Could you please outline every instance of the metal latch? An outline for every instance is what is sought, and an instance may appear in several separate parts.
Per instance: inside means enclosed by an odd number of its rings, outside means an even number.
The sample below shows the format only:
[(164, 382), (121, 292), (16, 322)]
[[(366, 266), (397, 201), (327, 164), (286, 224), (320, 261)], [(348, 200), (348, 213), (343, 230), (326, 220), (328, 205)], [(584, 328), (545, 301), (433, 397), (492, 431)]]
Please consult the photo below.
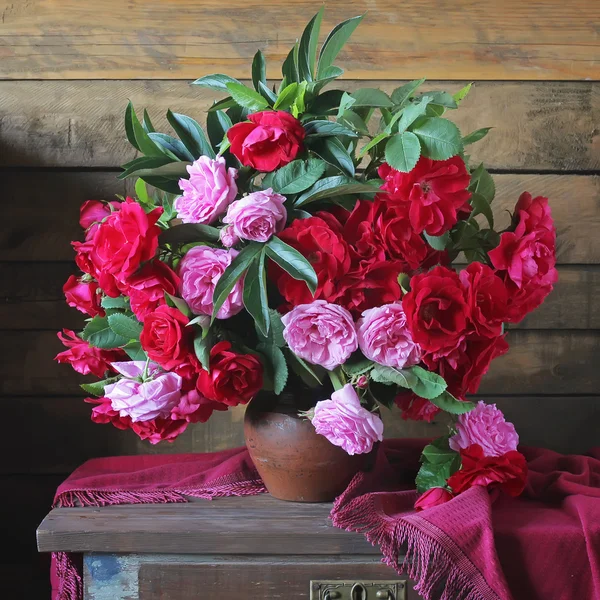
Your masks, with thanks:
[(405, 580), (365, 581), (341, 580), (319, 581), (311, 581), (310, 596), (310, 600), (406, 600), (406, 590), (407, 586)]

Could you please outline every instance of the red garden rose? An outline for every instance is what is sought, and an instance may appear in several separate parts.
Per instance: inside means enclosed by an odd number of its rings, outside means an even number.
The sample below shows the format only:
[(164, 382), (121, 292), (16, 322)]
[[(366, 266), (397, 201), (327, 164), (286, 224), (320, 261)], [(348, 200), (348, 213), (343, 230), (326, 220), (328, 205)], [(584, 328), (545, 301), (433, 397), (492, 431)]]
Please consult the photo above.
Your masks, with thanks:
[(252, 354), (239, 354), (231, 350), (231, 344), (225, 340), (214, 345), (210, 353), (210, 373), (204, 370), (199, 373), (197, 388), (200, 393), (208, 398), (230, 406), (235, 406), (239, 404), (246, 404), (262, 388), (263, 380), (261, 362)]
[(395, 404), (401, 411), (401, 419), (406, 420), (424, 421), (431, 423), (433, 419), (442, 411), (429, 400), (417, 396), (411, 392), (403, 392), (398, 394), (394, 400)]
[(131, 198), (127, 198), (120, 206), (120, 210), (113, 213), (99, 226), (92, 239), (93, 247), (89, 255), (89, 259), (94, 267), (100, 286), (106, 294), (112, 297), (116, 297), (121, 294), (118, 285), (126, 285), (128, 279), (139, 267), (141, 263), (153, 258), (158, 247), (158, 236), (161, 229), (155, 224), (162, 213), (162, 208), (157, 208), (146, 214), (141, 206)]
[(249, 122), (243, 122), (233, 125), (227, 132), (227, 136), (231, 145), (230, 150), (244, 166), (249, 166), (264, 172), (270, 172), (289, 163), (294, 160), (302, 148), (302, 144), (305, 136), (305, 131), (300, 121), (285, 111), (265, 111), (248, 115)]
[(508, 296), (506, 288), (503, 282), (490, 267), (478, 262), (472, 262), (467, 268), (460, 272), (459, 277), (465, 291), (466, 299), (470, 309), (470, 316), (473, 329), (477, 335), (485, 337), (496, 337), (502, 334), (502, 324), (507, 318), (507, 310)]
[(162, 366), (167, 371), (172, 370), (187, 360), (192, 348), (193, 338), (193, 329), (185, 326), (190, 322), (188, 318), (175, 308), (164, 305), (159, 307), (153, 312), (149, 313), (145, 318), (142, 332), (140, 336), (140, 343), (150, 359)]
[(318, 277), (318, 285), (313, 299), (313, 297), (305, 282), (292, 278), (288, 273), (274, 266), (271, 272), (281, 294), (293, 306), (311, 302), (315, 299), (322, 299), (332, 302), (339, 294), (339, 288), (337, 282), (348, 272), (351, 262), (349, 245), (343, 240), (341, 224), (331, 215), (327, 222), (319, 217), (312, 217), (305, 219), (298, 219), (280, 233), (279, 238), (300, 252), (312, 265)]
[(471, 194), (468, 190), (470, 176), (461, 157), (456, 156), (443, 161), (437, 161), (421, 157), (415, 167), (408, 173), (402, 173), (385, 164), (380, 167), (378, 172), (384, 183), (381, 188), (389, 193), (382, 198), (391, 204), (400, 204), (407, 203), (409, 207), (409, 217), (413, 230), (417, 233), (425, 232), (430, 235), (439, 236), (452, 228), (458, 220), (470, 212), (469, 201)]
[(414, 506), (416, 511), (420, 511), (446, 503), (453, 498), (453, 494), (445, 488), (435, 487), (428, 490), (419, 497)]
[(104, 378), (107, 371), (111, 370), (110, 363), (124, 359), (125, 354), (121, 349), (107, 350), (103, 350), (89, 345), (88, 343), (77, 336), (74, 331), (63, 329), (63, 332), (58, 332), (57, 336), (62, 343), (67, 347), (67, 350), (60, 353), (55, 357), (56, 361), (63, 364), (70, 364), (75, 371), (84, 375), (92, 374), (100, 378)]
[(353, 261), (356, 264), (386, 260), (385, 247), (382, 243), (377, 224), (380, 205), (368, 200), (359, 200), (352, 211), (344, 222), (342, 231), (344, 240), (349, 244)]
[(448, 352), (457, 347), (466, 334), (468, 329), (470, 311), (457, 273), (445, 267), (439, 266), (426, 273), (414, 276), (410, 281), (411, 291), (404, 296), (402, 303), (414, 341), (420, 345), (422, 349), (428, 352)]
[(147, 421), (139, 421), (131, 423), (131, 429), (139, 436), (141, 440), (147, 440), (154, 445), (163, 441), (172, 442), (187, 429), (188, 422), (185, 420), (174, 420), (170, 418), (159, 418)]
[(118, 429), (123, 430), (131, 429), (131, 416), (121, 416), (120, 413), (112, 408), (111, 400), (105, 397), (100, 398), (88, 398), (84, 399), (84, 402), (97, 405), (92, 408), (91, 420), (95, 423), (102, 424), (111, 424)]
[(128, 285), (126, 292), (130, 299), (131, 310), (139, 320), (143, 320), (148, 314), (160, 306), (165, 304), (165, 292), (176, 296), (180, 281), (178, 275), (168, 266), (158, 259), (145, 264), (142, 269), (129, 278)]
[(184, 420), (190, 423), (206, 422), (215, 410), (220, 411), (224, 411), (228, 410), (228, 406), (220, 402), (210, 400), (202, 395), (195, 388), (187, 393), (182, 395), (180, 402), (171, 412), (171, 418), (179, 420)]
[(554, 231), (554, 223), (551, 214), (548, 198), (540, 196), (533, 198), (529, 192), (523, 192), (520, 197), (516, 205), (513, 219), (516, 223), (523, 222), (527, 233), (537, 229), (545, 229), (549, 231)]
[(461, 468), (448, 479), (448, 484), (457, 495), (474, 486), (491, 486), (498, 487), (511, 496), (515, 497), (521, 494), (525, 486), (528, 471), (525, 457), (517, 451), (510, 451), (500, 457), (486, 457), (481, 446), (475, 444), (460, 451), (462, 462)]
[(119, 209), (121, 203), (116, 201), (105, 202), (94, 200), (89, 200), (84, 202), (80, 209), (80, 218), (79, 222), (81, 227), (86, 231), (86, 239), (90, 239), (95, 233), (99, 224), (114, 211)]
[(100, 296), (98, 293), (98, 285), (92, 281), (83, 281), (71, 275), (63, 286), (63, 290), (68, 305), (92, 317), (98, 315), (104, 317), (105, 313), (100, 304)]

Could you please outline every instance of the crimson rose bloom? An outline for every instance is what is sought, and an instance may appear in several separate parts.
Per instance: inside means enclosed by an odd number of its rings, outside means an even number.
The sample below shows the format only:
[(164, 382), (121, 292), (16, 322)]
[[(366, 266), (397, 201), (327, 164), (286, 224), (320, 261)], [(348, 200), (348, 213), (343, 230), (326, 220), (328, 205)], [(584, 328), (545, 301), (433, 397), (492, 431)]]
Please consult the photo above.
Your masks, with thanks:
[(262, 388), (263, 380), (261, 363), (255, 356), (248, 354), (239, 354), (231, 350), (231, 344), (225, 340), (214, 345), (210, 353), (210, 373), (204, 370), (200, 372), (197, 384), (197, 389), (203, 396), (230, 406), (235, 406), (239, 404), (246, 404)]
[(441, 410), (428, 400), (417, 396), (411, 392), (402, 392), (396, 396), (394, 400), (395, 404), (401, 411), (401, 419), (406, 420), (424, 421), (431, 423), (435, 417)]
[(471, 194), (468, 190), (470, 176), (461, 157), (456, 156), (444, 161), (437, 161), (421, 157), (414, 168), (409, 173), (402, 173), (385, 164), (381, 165), (378, 172), (384, 183), (381, 188), (389, 193), (384, 198), (391, 204), (407, 203), (409, 207), (409, 217), (413, 230), (418, 234), (424, 231), (429, 235), (438, 236), (448, 231), (471, 210), (468, 203)]
[(141, 206), (131, 198), (127, 198), (120, 206), (120, 210), (111, 214), (98, 228), (92, 239), (93, 247), (89, 255), (89, 259), (94, 267), (96, 276), (101, 287), (108, 296), (115, 297), (120, 295), (119, 285), (126, 285), (128, 278), (139, 268), (140, 264), (153, 258), (158, 247), (158, 236), (161, 229), (155, 224), (162, 213), (162, 208), (157, 208), (146, 214)]
[(448, 479), (448, 484), (457, 495), (473, 486), (491, 486), (498, 487), (511, 496), (515, 497), (521, 494), (525, 486), (528, 468), (525, 457), (517, 451), (510, 451), (500, 457), (486, 457), (481, 446), (475, 444), (460, 451), (462, 462), (462, 467)]
[(453, 498), (453, 494), (445, 488), (435, 487), (428, 490), (419, 497), (414, 506), (416, 511), (420, 511), (446, 503)]
[(545, 229), (549, 231), (554, 231), (554, 223), (551, 214), (548, 198), (540, 196), (533, 198), (529, 192), (523, 192), (520, 197), (516, 205), (513, 219), (516, 224), (523, 221), (525, 229), (528, 233), (536, 229)]
[(94, 281), (81, 281), (72, 274), (63, 286), (63, 290), (68, 305), (75, 308), (81, 312), (92, 317), (98, 315), (104, 317), (105, 313), (100, 304), (100, 296), (97, 292), (98, 286)]
[(404, 296), (402, 303), (414, 341), (420, 345), (422, 349), (428, 352), (437, 352), (450, 351), (455, 348), (466, 335), (469, 322), (470, 310), (464, 298), (465, 294), (457, 273), (443, 266), (439, 266), (426, 273), (414, 276), (411, 280), (411, 291)]
[(104, 350), (91, 346), (85, 341), (78, 337), (75, 332), (71, 330), (63, 329), (63, 332), (58, 332), (57, 335), (59, 339), (68, 349), (56, 355), (55, 360), (60, 363), (65, 364), (70, 364), (75, 371), (84, 375), (92, 374), (99, 378), (104, 378), (107, 371), (112, 370), (110, 363), (121, 360), (126, 356), (121, 349), (108, 350)]
[(231, 145), (230, 150), (244, 166), (249, 166), (261, 171), (270, 172), (289, 163), (294, 160), (302, 148), (302, 143), (305, 136), (305, 131), (300, 121), (285, 111), (265, 111), (248, 115), (249, 122), (243, 122), (233, 125), (227, 132), (227, 136)]
[(115, 411), (112, 407), (111, 400), (105, 397), (101, 398), (88, 398), (84, 399), (84, 402), (97, 405), (92, 408), (91, 420), (95, 423), (102, 424), (111, 424), (118, 429), (123, 430), (131, 429), (131, 416), (120, 416), (119, 411)]
[(165, 292), (176, 296), (180, 279), (174, 271), (158, 258), (145, 264), (142, 269), (129, 278), (128, 285), (126, 292), (130, 299), (131, 309), (137, 318), (142, 321), (146, 316), (160, 306), (165, 304)]
[(121, 203), (116, 201), (106, 202), (95, 200), (89, 200), (84, 202), (80, 209), (80, 218), (79, 222), (81, 227), (86, 231), (86, 240), (92, 238), (96, 231), (100, 222), (101, 222), (114, 211), (119, 209)]
[(177, 309), (166, 305), (162, 305), (146, 316), (142, 332), (140, 336), (140, 343), (150, 359), (162, 366), (165, 370), (169, 371), (185, 362), (191, 351), (193, 340), (193, 330), (186, 326), (190, 320)]

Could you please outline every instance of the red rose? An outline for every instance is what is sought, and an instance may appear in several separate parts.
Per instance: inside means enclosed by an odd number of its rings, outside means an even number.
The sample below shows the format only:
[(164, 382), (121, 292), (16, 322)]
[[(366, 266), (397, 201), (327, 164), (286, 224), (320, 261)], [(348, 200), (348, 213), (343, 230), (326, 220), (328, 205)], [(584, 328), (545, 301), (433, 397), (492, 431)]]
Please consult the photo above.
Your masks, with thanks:
[(170, 418), (160, 418), (152, 419), (154, 420), (133, 422), (130, 428), (139, 436), (141, 440), (147, 440), (154, 445), (163, 441), (172, 442), (187, 429), (188, 422), (185, 420), (174, 420)]
[(302, 143), (305, 136), (305, 131), (300, 121), (285, 111), (265, 111), (248, 115), (249, 122), (243, 122), (233, 125), (227, 132), (227, 136), (231, 145), (230, 150), (244, 166), (249, 166), (261, 171), (270, 172), (289, 163), (294, 160), (302, 148)]
[(104, 316), (105, 312), (100, 305), (100, 296), (97, 292), (99, 287), (95, 282), (89, 281), (85, 282), (80, 280), (72, 274), (62, 288), (68, 305), (92, 317), (97, 315)]
[(435, 487), (428, 490), (418, 498), (414, 506), (416, 511), (420, 511), (446, 503), (454, 497), (450, 491), (444, 488)]
[(90, 275), (95, 278), (97, 278), (97, 273), (94, 265), (91, 260), (90, 256), (93, 250), (93, 243), (90, 239), (85, 242), (73, 241), (71, 244), (76, 253), (75, 258), (75, 263), (82, 272)]
[(158, 247), (158, 236), (161, 229), (155, 224), (162, 213), (162, 208), (157, 208), (146, 214), (141, 206), (132, 199), (128, 198), (120, 206), (120, 210), (112, 213), (98, 228), (92, 240), (93, 246), (89, 258), (95, 269), (100, 286), (107, 295), (114, 297), (120, 296), (119, 285), (123, 286), (131, 275), (139, 268), (140, 264), (153, 258)]
[(158, 258), (145, 264), (140, 271), (129, 278), (128, 285), (126, 292), (130, 299), (131, 309), (137, 318), (142, 321), (151, 312), (160, 306), (165, 304), (165, 292), (176, 296), (180, 279), (174, 271)]
[(401, 411), (401, 419), (406, 420), (424, 421), (431, 423), (435, 417), (442, 411), (428, 400), (417, 396), (411, 392), (403, 392), (398, 394), (394, 400), (395, 404)]
[(465, 291), (466, 301), (469, 306), (472, 325), (476, 334), (485, 337), (496, 337), (502, 334), (502, 325), (507, 317), (507, 308), (508, 296), (506, 288), (503, 282), (490, 267), (478, 262), (473, 262), (464, 270), (460, 272), (459, 277)]
[(465, 301), (464, 294), (458, 274), (446, 267), (438, 266), (427, 273), (414, 276), (411, 280), (411, 291), (404, 296), (402, 303), (413, 338), (425, 351), (432, 352), (450, 351), (455, 348), (466, 335), (469, 321), (469, 307)]
[(90, 404), (96, 404), (92, 410), (91, 419), (94, 423), (103, 424), (111, 424), (118, 429), (123, 430), (131, 429), (131, 417), (127, 416), (121, 417), (119, 411), (114, 410), (112, 407), (111, 400), (105, 397), (100, 398), (87, 398), (83, 401)]
[(460, 451), (462, 462), (461, 469), (452, 475), (448, 480), (448, 484), (457, 495), (473, 486), (491, 486), (498, 487), (511, 496), (515, 497), (521, 494), (525, 486), (527, 474), (527, 465), (525, 457), (517, 451), (511, 451), (499, 457), (485, 457), (481, 446), (476, 444)]
[(313, 297), (305, 282), (293, 278), (280, 268), (273, 266), (271, 272), (281, 294), (293, 306), (311, 302), (315, 299), (323, 299), (331, 302), (340, 294), (336, 282), (349, 271), (351, 261), (349, 248), (342, 236), (341, 225), (333, 217), (328, 218), (328, 222), (319, 217), (311, 217), (306, 219), (298, 219), (280, 233), (279, 237), (285, 242), (300, 252), (312, 265), (318, 277), (318, 285), (313, 299)]
[(197, 385), (198, 391), (208, 398), (230, 406), (235, 406), (239, 404), (246, 404), (262, 387), (263, 382), (262, 373), (262, 366), (260, 362), (255, 356), (248, 354), (239, 354), (231, 350), (231, 344), (225, 340), (214, 345), (210, 353), (210, 373), (204, 370), (200, 372)]
[(456, 156), (444, 161), (435, 161), (424, 157), (420, 158), (416, 166), (408, 173), (402, 173), (384, 163), (379, 169), (379, 175), (385, 181), (381, 188), (389, 193), (384, 198), (391, 204), (407, 203), (409, 207), (409, 217), (413, 230), (418, 234), (424, 231), (429, 235), (438, 236), (450, 230), (470, 209), (468, 204), (471, 194), (468, 190), (470, 176), (462, 159)]
[(177, 309), (166, 305), (162, 305), (146, 316), (140, 338), (140, 343), (150, 359), (162, 366), (165, 370), (170, 371), (187, 360), (190, 354), (193, 341), (193, 329), (185, 326), (190, 322), (188, 318)]
[(119, 349), (109, 350), (103, 350), (89, 345), (88, 343), (77, 336), (74, 331), (63, 329), (63, 332), (58, 332), (58, 339), (69, 349), (58, 354), (54, 359), (61, 364), (70, 364), (75, 371), (84, 375), (92, 374), (103, 379), (107, 371), (111, 370), (110, 363), (123, 359), (125, 356), (124, 352)]
[(540, 196), (533, 198), (529, 192), (523, 192), (520, 197), (516, 205), (513, 220), (524, 223), (526, 233), (541, 228), (550, 231), (554, 231), (554, 223), (551, 214), (548, 198)]
[(374, 202), (366, 200), (358, 200), (353, 210), (345, 221), (342, 230), (344, 240), (350, 245), (351, 253), (354, 262), (359, 263), (364, 261), (373, 262), (386, 260), (386, 255), (385, 248), (380, 239), (379, 232), (376, 227), (377, 214), (379, 210), (380, 206)]
[(210, 418), (214, 410), (220, 411), (224, 411), (228, 410), (228, 406), (220, 402), (210, 400), (199, 393), (194, 389), (183, 395), (177, 407), (174, 408), (171, 413), (171, 418), (180, 420), (184, 420), (190, 423), (205, 422)]
[(114, 211), (119, 209), (121, 203), (116, 201), (105, 202), (94, 200), (89, 200), (84, 202), (80, 209), (80, 218), (79, 222), (81, 227), (86, 231), (86, 240), (92, 238), (98, 226), (102, 221)]

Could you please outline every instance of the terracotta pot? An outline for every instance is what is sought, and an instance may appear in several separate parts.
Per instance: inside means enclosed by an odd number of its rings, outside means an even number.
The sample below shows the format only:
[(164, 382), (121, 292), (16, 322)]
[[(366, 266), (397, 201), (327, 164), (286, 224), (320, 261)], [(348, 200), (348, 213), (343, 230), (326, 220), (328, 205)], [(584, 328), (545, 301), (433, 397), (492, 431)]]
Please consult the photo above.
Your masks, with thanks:
[(245, 413), (244, 428), (246, 444), (256, 467), (271, 495), (282, 500), (300, 502), (326, 502), (334, 500), (347, 486), (356, 473), (372, 466), (375, 450), (369, 454), (351, 456), (317, 433), (309, 420), (298, 416), (298, 410), (308, 410), (318, 401), (330, 397), (332, 391), (320, 387), (316, 392), (308, 388), (298, 388), (303, 393), (278, 395), (262, 393), (252, 400)]

